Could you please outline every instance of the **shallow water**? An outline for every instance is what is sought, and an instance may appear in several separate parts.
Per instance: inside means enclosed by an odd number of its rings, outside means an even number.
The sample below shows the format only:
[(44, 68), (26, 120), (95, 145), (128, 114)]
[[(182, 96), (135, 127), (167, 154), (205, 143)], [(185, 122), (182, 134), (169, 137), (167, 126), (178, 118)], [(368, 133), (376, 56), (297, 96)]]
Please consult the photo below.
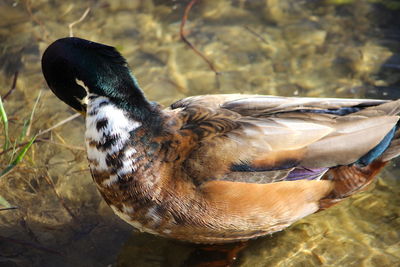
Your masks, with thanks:
[[(17, 88), (4, 102), (9, 117), (11, 137), (18, 137), (23, 126), (23, 120), (29, 117), (39, 90), (42, 94), (34, 115), (29, 135), (48, 128), (75, 113), (47, 90), (40, 68), (40, 55), (53, 40), (70, 35), (69, 24), (78, 20), (89, 6), (90, 12), (81, 22), (72, 27), (73, 35), (116, 46), (127, 59), (149, 99), (168, 105), (173, 101), (191, 95), (211, 93), (250, 93), (292, 96), (400, 98), (400, 8), (396, 1), (335, 1), (219, 0), (200, 0), (192, 9), (185, 27), (187, 37), (214, 65), (219, 75), (215, 74), (206, 63), (180, 40), (179, 28), (185, 6), (191, 1), (88, 1), (79, 5), (74, 1), (16, 1), (2, 0), (0, 4), (0, 88), (2, 97), (11, 87), (14, 74), (18, 71)], [(116, 217), (100, 197), (90, 177), (83, 147), (83, 119), (79, 118), (65, 124), (42, 136), (41, 141), (34, 145), (23, 162), (7, 176), (0, 178), (0, 194), (19, 209), (0, 212), (0, 266), (177, 266), (183, 262), (193, 246), (134, 232), (132, 228)], [(236, 266), (400, 266), (400, 170), (394, 162), (381, 173), (375, 186), (369, 191), (359, 194), (329, 210), (305, 218), (283, 232), (255, 240), (240, 254)], [(0, 162), (4, 167), (8, 162), (8, 154), (4, 154)]]

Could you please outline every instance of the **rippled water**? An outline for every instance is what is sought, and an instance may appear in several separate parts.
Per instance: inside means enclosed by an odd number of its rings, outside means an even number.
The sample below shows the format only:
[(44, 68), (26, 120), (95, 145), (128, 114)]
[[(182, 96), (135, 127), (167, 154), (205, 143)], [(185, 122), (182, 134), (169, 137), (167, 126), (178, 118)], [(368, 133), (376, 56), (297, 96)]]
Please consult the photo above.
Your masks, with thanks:
[[(214, 65), (219, 74), (215, 74), (206, 62), (179, 39), (179, 28), (184, 9), (190, 1), (82, 1), (81, 5), (73, 1), (17, 1), (1, 0), (0, 5), (0, 88), (2, 97), (10, 89), (16, 71), (18, 75), (16, 88), (4, 102), (10, 121), (11, 137), (18, 137), (23, 126), (23, 120), (29, 117), (40, 90), (42, 95), (34, 115), (30, 135), (51, 126), (75, 113), (55, 98), (45, 85), (40, 68), (40, 55), (53, 40), (70, 35), (70, 23), (78, 20), (89, 7), (88, 16), (72, 27), (73, 35), (116, 46), (128, 60), (148, 98), (166, 105), (173, 101), (190, 95), (210, 93), (252, 93), (290, 96), (400, 98), (400, 6), (397, 1), (283, 0), (199, 0), (192, 9), (185, 27), (185, 35)], [(133, 232), (132, 228), (117, 218), (100, 198), (90, 177), (83, 147), (83, 118), (78, 118), (42, 136), (41, 141), (33, 146), (22, 163), (10, 174), (0, 179), (0, 194), (19, 209), (0, 212), (0, 266), (180, 266), (193, 246)], [(400, 187), (399, 170), (394, 163), (382, 172), (374, 188), (356, 196), (329, 210), (308, 217), (282, 232), (252, 241), (240, 255), (236, 266), (400, 266)], [(0, 163), (4, 166), (9, 162), (3, 154)]]

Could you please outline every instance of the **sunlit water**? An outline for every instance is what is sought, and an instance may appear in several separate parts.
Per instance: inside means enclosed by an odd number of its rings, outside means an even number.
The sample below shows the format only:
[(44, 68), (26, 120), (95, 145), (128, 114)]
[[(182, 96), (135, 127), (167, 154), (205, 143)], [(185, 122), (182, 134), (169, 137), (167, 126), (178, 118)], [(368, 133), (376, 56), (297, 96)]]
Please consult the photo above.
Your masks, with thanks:
[[(400, 97), (400, 13), (397, 1), (354, 1), (200, 0), (192, 9), (185, 27), (187, 37), (214, 65), (219, 73), (217, 77), (206, 63), (180, 40), (179, 27), (187, 1), (88, 1), (79, 5), (74, 1), (17, 1), (1, 0), (0, 5), (0, 86), (2, 96), (10, 89), (14, 74), (18, 71), (17, 89), (4, 101), (10, 121), (11, 136), (18, 137), (25, 119), (29, 117), (36, 98), (42, 89), (42, 95), (34, 115), (30, 135), (50, 127), (75, 112), (59, 101), (46, 87), (40, 69), (40, 55), (53, 40), (70, 35), (68, 24), (78, 20), (89, 6), (90, 12), (81, 22), (72, 27), (73, 35), (116, 46), (127, 59), (148, 97), (165, 105), (189, 95), (212, 93), (252, 93), (290, 96), (396, 98)], [(10, 174), (0, 179), (0, 194), (19, 209), (0, 212), (0, 266), (180, 266), (193, 246), (134, 232), (132, 228), (116, 217), (99, 196), (89, 174), (83, 146), (83, 118), (78, 118), (42, 136), (43, 141), (34, 145), (27, 155), (24, 162)], [(329, 210), (308, 217), (282, 232), (252, 241), (240, 256), (236, 266), (400, 266), (400, 187), (399, 170), (393, 164), (382, 172), (374, 188), (352, 198)], [(3, 167), (9, 162), (4, 154), (1, 163)]]

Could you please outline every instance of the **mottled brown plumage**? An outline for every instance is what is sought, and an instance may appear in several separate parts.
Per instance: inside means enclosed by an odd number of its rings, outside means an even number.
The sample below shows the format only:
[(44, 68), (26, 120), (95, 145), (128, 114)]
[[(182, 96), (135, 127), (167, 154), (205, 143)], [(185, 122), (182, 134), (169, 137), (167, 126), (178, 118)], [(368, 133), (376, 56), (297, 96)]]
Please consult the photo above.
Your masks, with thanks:
[(398, 128), (400, 100), (392, 101), (353, 99), (299, 98), (247, 95), (211, 95), (190, 97), (179, 101), (164, 110), (158, 105), (147, 101), (121, 55), (112, 47), (77, 38), (65, 38), (55, 41), (44, 53), (42, 61), (43, 73), (50, 88), (64, 102), (85, 114), (86, 126), (85, 138), (89, 164), (95, 182), (101, 194), (116, 214), (141, 231), (181, 240), (202, 243), (220, 243), (245, 240), (281, 230), (303, 217), (331, 206), (351, 195), (365, 189), (385, 163), (400, 153), (400, 134)]
[[(104, 198), (116, 211), (125, 215), (125, 219), (141, 230), (168, 237), (195, 242), (216, 243), (243, 240), (281, 230), (302, 217), (332, 205), (365, 187), (383, 164), (379, 158), (365, 168), (353, 163), (377, 145), (396, 124), (398, 119), (396, 115), (400, 108), (400, 101), (388, 102), (377, 100), (307, 99), (239, 95), (215, 95), (187, 98), (162, 111), (162, 132), (154, 133), (145, 128), (139, 128), (131, 140), (141, 158), (137, 162), (137, 170), (111, 186), (101, 185), (113, 172), (91, 172)], [(300, 168), (306, 169), (331, 168), (319, 179), (285, 180), (292, 171)], [(307, 113), (308, 110), (337, 109), (358, 106), (358, 111), (343, 116), (323, 113)], [(233, 171), (232, 165), (245, 164), (255, 170)], [(118, 159), (120, 151), (113, 156)], [(92, 141), (88, 144), (97, 146)], [(255, 108), (250, 103), (256, 103)]]

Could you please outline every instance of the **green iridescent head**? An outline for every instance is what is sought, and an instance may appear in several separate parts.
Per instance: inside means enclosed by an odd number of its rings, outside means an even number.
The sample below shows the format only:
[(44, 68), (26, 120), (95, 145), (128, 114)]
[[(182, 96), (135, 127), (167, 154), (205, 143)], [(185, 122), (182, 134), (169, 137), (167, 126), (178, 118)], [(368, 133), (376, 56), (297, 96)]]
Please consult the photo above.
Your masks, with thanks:
[(86, 112), (87, 94), (92, 93), (102, 96), (106, 96), (119, 105), (126, 107), (136, 107), (148, 103), (145, 98), (130, 70), (125, 60), (117, 50), (113, 47), (78, 38), (74, 37), (58, 39), (48, 47), (44, 53), (42, 59), (42, 70), (48, 85), (57, 97), (73, 108), (81, 112)]

